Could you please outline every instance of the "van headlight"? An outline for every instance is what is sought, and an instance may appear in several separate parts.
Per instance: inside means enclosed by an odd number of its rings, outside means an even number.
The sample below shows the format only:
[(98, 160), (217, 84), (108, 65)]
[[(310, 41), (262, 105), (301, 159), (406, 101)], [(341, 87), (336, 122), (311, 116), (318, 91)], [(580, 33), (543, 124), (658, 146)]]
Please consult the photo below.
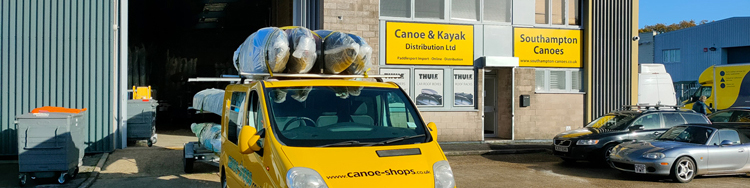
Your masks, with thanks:
[(577, 145), (594, 145), (598, 144), (599, 140), (578, 140), (576, 144)]
[(455, 182), (452, 170), (448, 162), (449, 161), (442, 160), (444, 161), (439, 161), (435, 163), (434, 162), (433, 168), (434, 176), (435, 188), (454, 188), (455, 186)]
[(309, 168), (301, 167), (292, 167), (288, 172), (286, 176), (286, 183), (289, 188), (327, 188), (327, 186), (323, 179), (318, 172)]
[(652, 152), (654, 153), (646, 153), (642, 155), (642, 157), (650, 159), (660, 159), (665, 157), (665, 154), (656, 152)]

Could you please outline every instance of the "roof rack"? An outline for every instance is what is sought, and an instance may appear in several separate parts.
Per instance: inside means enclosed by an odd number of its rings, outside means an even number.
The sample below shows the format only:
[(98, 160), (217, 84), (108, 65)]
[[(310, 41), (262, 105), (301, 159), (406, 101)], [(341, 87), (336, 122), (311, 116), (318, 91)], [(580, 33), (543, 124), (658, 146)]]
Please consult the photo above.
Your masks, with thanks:
[(383, 78), (401, 78), (401, 75), (344, 75), (322, 74), (299, 74), (277, 73), (272, 74), (268, 73), (241, 73), (240, 76), (230, 75), (222, 75), (222, 77), (205, 77), (189, 78), (187, 82), (244, 82), (248, 81), (269, 80), (281, 78), (284, 79), (292, 79), (296, 78), (307, 79), (313, 79), (317, 78), (324, 79), (336, 79), (359, 78), (374, 78), (379, 82), (383, 82)]
[(652, 104), (639, 104), (635, 105), (623, 105), (623, 108), (619, 111), (626, 110), (632, 110), (636, 109), (641, 110), (650, 110), (654, 109), (655, 110), (665, 109), (670, 109), (679, 110), (679, 109), (684, 106), (674, 105), (670, 105)]

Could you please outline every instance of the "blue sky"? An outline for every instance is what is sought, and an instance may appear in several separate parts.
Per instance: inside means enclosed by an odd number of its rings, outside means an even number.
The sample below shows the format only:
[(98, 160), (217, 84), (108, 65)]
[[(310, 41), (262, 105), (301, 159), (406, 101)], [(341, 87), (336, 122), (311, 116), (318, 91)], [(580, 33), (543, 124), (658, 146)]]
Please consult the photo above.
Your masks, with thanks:
[(639, 0), (639, 29), (646, 25), (653, 25), (659, 23), (663, 23), (667, 25), (684, 20), (694, 20), (698, 22), (702, 20), (721, 20), (726, 18), (744, 16), (750, 16), (750, 0)]

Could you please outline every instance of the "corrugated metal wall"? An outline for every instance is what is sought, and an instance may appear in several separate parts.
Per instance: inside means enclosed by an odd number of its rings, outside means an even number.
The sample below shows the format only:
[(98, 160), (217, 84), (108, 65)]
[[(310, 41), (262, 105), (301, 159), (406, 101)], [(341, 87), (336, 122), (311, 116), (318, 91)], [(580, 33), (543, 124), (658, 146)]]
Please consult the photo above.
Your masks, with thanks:
[(634, 36), (633, 29), (633, 12), (634, 0), (618, 0), (614, 1), (606, 0), (592, 0), (587, 3), (591, 3), (591, 27), (586, 29), (591, 29), (591, 45), (590, 49), (591, 61), (591, 76), (589, 79), (591, 83), (590, 93), (591, 97), (591, 109), (589, 109), (591, 115), (594, 119), (603, 115), (613, 110), (620, 109), (623, 105), (627, 105), (631, 104), (633, 88), (632, 83), (632, 71), (638, 71), (633, 69), (633, 57), (632, 59), (633, 47), (631, 37)]
[(59, 106), (73, 108), (88, 108), (89, 126), (86, 152), (106, 152), (113, 151), (113, 74), (113, 18), (114, 20), (112, 1), (66, 0), (3, 0), (0, 6), (0, 60), (2, 64), (0, 71), (0, 155), (17, 155), (17, 142), (15, 116), (30, 111), (34, 108), (44, 106)]
[[(663, 63), (663, 57), (662, 50), (680, 49), (680, 62), (672, 63), (664, 63), (665, 68), (675, 82), (682, 81), (697, 81), (701, 73), (707, 68), (713, 65), (724, 64), (722, 57), (722, 48), (745, 46), (750, 46), (750, 17), (736, 17), (708, 23), (693, 27), (655, 35), (654, 62), (659, 63)], [(718, 50), (704, 52), (703, 48), (715, 47)]]

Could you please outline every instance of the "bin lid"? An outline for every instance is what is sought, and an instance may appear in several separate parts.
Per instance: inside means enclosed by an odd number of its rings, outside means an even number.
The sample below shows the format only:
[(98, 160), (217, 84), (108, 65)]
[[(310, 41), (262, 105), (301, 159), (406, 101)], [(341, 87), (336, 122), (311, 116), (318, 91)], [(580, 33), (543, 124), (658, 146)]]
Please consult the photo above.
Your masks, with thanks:
[(50, 112), (52, 113), (27, 113), (16, 116), (16, 119), (65, 119), (78, 114), (70, 113)]
[(36, 108), (31, 111), (31, 113), (49, 113), (53, 112), (60, 113), (72, 113), (76, 114), (81, 113), (87, 110), (87, 108), (79, 109), (69, 108), (59, 107), (47, 106), (43, 106), (45, 107)]

